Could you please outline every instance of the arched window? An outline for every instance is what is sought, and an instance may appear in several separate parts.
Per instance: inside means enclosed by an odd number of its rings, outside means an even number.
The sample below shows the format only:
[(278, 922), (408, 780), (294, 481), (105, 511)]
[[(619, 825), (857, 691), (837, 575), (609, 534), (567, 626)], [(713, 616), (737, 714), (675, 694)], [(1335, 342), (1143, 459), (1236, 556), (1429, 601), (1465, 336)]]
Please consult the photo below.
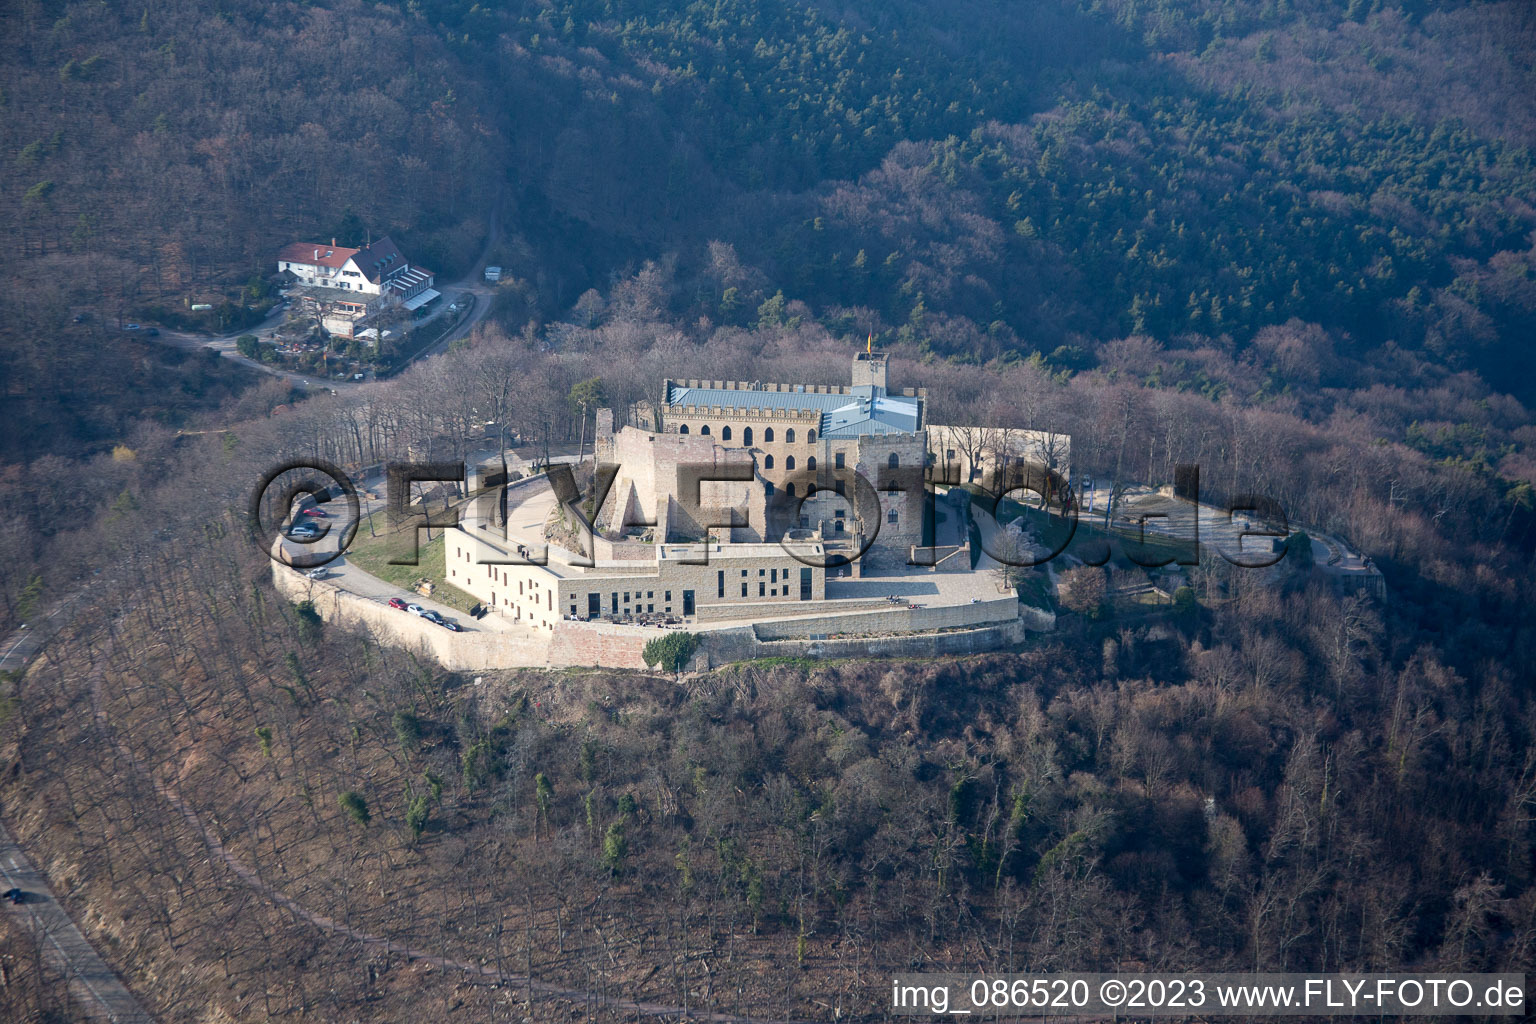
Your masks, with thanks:
[(722, 441), (728, 441), (732, 439), (732, 431), (730, 426), (727, 425), (722, 428), (721, 437)]
[(900, 465), (900, 462), (898, 454), (893, 452), (888, 456), (888, 468), (893, 469), (898, 469)]
[(687, 424), (682, 424), (679, 429), (679, 434), (689, 434), (689, 428)]
[(796, 496), (796, 488), (795, 484), (791, 482), (792, 483), (786, 483), (785, 488), (786, 495), (792, 497)]
[(775, 492), (774, 484), (770, 481), (765, 481), (765, 497), (772, 497)]
[(796, 465), (794, 456), (787, 456), (785, 465), (787, 470), (794, 470)]
[(770, 443), (774, 441), (774, 429), (770, 427), (765, 429), (764, 438), (765, 443)]
[(753, 445), (753, 431), (751, 427), (744, 428), (743, 437), (743, 445), (749, 447)]
[(813, 456), (807, 458), (806, 467), (807, 469), (812, 471), (816, 469), (816, 458)]
[(764, 455), (764, 469), (774, 469), (774, 457), (770, 454)]
[(792, 428), (786, 431), (786, 443), (794, 443), (795, 439), (795, 432)]
[(808, 434), (807, 443), (815, 443), (816, 437), (816, 431), (813, 429), (809, 429)]
[(709, 436), (711, 432), (709, 427), (707, 424), (700, 427), (699, 433), (703, 436)]

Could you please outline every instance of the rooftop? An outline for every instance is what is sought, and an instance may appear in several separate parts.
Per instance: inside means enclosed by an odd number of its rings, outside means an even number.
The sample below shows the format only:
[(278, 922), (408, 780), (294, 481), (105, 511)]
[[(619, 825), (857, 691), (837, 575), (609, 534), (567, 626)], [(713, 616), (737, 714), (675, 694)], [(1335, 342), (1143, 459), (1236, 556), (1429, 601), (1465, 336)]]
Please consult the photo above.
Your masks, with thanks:
[(302, 242), (294, 243), (284, 247), (278, 254), (278, 262), (293, 262), (330, 267), (337, 270), (360, 251), (358, 249), (336, 246), (333, 239), (332, 244)]
[(883, 394), (872, 397), (857, 396), (846, 391), (834, 393), (786, 390), (746, 390), (669, 384), (667, 402), (668, 406), (813, 412), (821, 415), (819, 432), (822, 437), (845, 438), (878, 434), (913, 433), (919, 428), (920, 412), (918, 398)]

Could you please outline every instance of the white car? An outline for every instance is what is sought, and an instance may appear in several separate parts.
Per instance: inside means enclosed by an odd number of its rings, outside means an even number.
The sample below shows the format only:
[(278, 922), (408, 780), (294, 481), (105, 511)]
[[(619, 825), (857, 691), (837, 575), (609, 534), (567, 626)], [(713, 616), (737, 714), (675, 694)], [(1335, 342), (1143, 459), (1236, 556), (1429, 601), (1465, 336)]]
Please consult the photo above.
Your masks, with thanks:
[(411, 603), (406, 605), (406, 610), (411, 614), (422, 617), (426, 617), (427, 611), (424, 607), (414, 603)]
[(314, 580), (324, 579), (328, 574), (328, 569), (323, 566), (310, 569), (303, 574), (308, 578)]

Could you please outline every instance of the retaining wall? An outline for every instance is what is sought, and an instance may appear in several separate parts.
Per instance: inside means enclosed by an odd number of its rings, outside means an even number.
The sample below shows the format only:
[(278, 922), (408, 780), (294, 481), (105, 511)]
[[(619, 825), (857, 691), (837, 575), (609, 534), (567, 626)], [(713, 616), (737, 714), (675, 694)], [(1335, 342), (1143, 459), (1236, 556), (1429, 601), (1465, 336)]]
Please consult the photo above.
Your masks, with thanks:
[(976, 653), (1010, 646), (1022, 642), (1028, 631), (1025, 619), (1016, 619), (1004, 623), (972, 629), (936, 633), (896, 635), (883, 637), (853, 637), (821, 640), (791, 639), (766, 641), (758, 638), (751, 627), (710, 631), (701, 635), (701, 652), (706, 656), (709, 667), (750, 659), (774, 657), (836, 658), (869, 657), (932, 657)]
[[(704, 660), (710, 665), (764, 657), (929, 657), (985, 651), (1020, 643), (1028, 632), (1054, 629), (1055, 615), (1016, 603), (1012, 598), (975, 605), (930, 609), (859, 612), (704, 631), (699, 634)], [(475, 631), (455, 633), (322, 581), (311, 581), (280, 565), (273, 564), (273, 585), (290, 601), (310, 600), (325, 622), (363, 628), (378, 642), (401, 646), (434, 659), (451, 671), (480, 671), (532, 667), (582, 667), (645, 668), (641, 654), (647, 641), (666, 632), (652, 628), (559, 620), (551, 631)], [(803, 637), (808, 633), (913, 629), (946, 630), (812, 640)], [(1005, 604), (1014, 615), (999, 621)]]
[(1013, 594), (999, 599), (968, 604), (912, 608), (886, 603), (883, 608), (759, 623), (752, 627), (757, 637), (763, 640), (790, 639), (808, 634), (925, 632), (935, 630), (986, 625), (1010, 621), (1019, 618), (1020, 606)]
[(454, 633), (417, 616), (405, 614), (382, 603), (350, 593), (324, 581), (310, 581), (288, 569), (274, 564), (273, 581), (277, 590), (292, 601), (311, 600), (317, 613), (328, 623), (361, 627), (380, 643), (387, 643), (429, 655), (451, 671), (472, 671), (546, 665), (549, 641), (531, 632), (525, 637), (521, 633), (482, 631)]

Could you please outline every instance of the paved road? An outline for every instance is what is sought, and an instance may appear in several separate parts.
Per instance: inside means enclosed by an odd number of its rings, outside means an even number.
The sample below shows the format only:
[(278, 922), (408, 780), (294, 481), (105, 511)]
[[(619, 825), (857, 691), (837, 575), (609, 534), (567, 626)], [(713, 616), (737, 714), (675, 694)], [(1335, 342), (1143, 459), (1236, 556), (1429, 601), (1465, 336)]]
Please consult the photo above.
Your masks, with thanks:
[(69, 977), (71, 991), (79, 1001), (74, 1010), (78, 1016), (73, 1018), (137, 1024), (152, 1024), (153, 1018), (146, 1012), (75, 926), (53, 895), (44, 877), (36, 871), (5, 828), (0, 823), (0, 875), (7, 888), (20, 888), (27, 896), (20, 905), (3, 902), (4, 910), (40, 939), (47, 961)]
[[(389, 583), (350, 563), (346, 555), (324, 565), (323, 582), (382, 604), (397, 597), (432, 611), (458, 624), (463, 631), (516, 632), (515, 628), (498, 616), (489, 615), (477, 620), (460, 610)], [(345, 502), (331, 501), (324, 507), (334, 513), (322, 521), (329, 529), (328, 534), (311, 544), (296, 543), (285, 538), (280, 541), (281, 549), (288, 559), (301, 559), (334, 552), (353, 521), (347, 513)], [(372, 513), (377, 529), (384, 530), (386, 517), (385, 482), (382, 475), (355, 481), (359, 491), (359, 514), (362, 519)], [(360, 536), (367, 537), (369, 528), (365, 521), (358, 526)], [(419, 545), (430, 542), (424, 530), (419, 537)], [(434, 539), (441, 529), (436, 528), (431, 532)], [(441, 509), (434, 503), (433, 512)]]
[(61, 603), (46, 615), (17, 629), (0, 647), (0, 670), (20, 672), (55, 633), (70, 621), (73, 608), (83, 592), (80, 592)]

